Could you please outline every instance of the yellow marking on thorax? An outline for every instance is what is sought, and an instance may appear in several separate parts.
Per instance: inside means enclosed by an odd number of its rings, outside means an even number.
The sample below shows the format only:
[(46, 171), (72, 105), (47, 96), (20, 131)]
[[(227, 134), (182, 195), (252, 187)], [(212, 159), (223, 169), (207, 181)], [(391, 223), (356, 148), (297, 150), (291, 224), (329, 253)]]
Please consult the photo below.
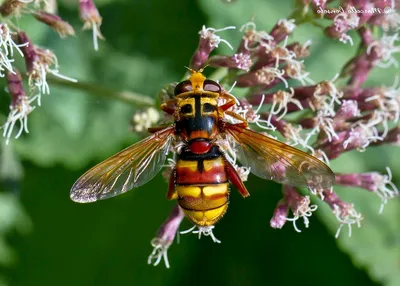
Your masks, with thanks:
[(195, 99), (193, 98), (186, 98), (178, 100), (177, 105), (178, 103), (179, 108), (181, 108), (186, 105), (188, 104), (191, 105), (192, 109), (192, 112), (183, 114), (180, 115), (189, 116), (194, 116), (195, 110)]
[(217, 107), (218, 106), (216, 98), (213, 98), (202, 96), (200, 100), (201, 102), (201, 115), (213, 115), (217, 116), (218, 114), (217, 108), (213, 111), (209, 112), (205, 112), (203, 111), (204, 107), (205, 104), (208, 103), (212, 105)]
[(222, 158), (220, 157), (219, 157), (215, 159), (205, 160), (203, 162), (203, 167), (205, 171), (208, 171), (215, 167), (223, 167), (225, 166)]
[(191, 172), (192, 170), (193, 172), (197, 171), (198, 162), (196, 161), (190, 161), (182, 160), (178, 160), (176, 168), (189, 168)]
[(206, 97), (201, 97), (201, 104), (203, 105), (205, 103), (209, 103), (213, 105), (217, 105), (217, 101), (216, 98)]
[(224, 183), (220, 184), (214, 185), (209, 185), (203, 188), (203, 192), (204, 196), (209, 196), (207, 197), (217, 194), (227, 194), (228, 192), (228, 183)]

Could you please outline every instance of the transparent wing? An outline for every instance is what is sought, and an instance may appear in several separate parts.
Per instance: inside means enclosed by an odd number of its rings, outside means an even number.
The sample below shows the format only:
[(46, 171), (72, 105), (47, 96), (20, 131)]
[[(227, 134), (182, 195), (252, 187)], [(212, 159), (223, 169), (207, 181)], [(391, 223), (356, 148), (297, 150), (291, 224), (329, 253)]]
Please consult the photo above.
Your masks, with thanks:
[(235, 124), (224, 123), (225, 132), (234, 138), (237, 144), (237, 155), (242, 165), (250, 167), (250, 171), (261, 178), (273, 180), (280, 183), (288, 184), (294, 186), (307, 186), (311, 188), (330, 188), (335, 182), (335, 176), (331, 169), (323, 162), (311, 155), (259, 133)]
[(97, 200), (109, 198), (115, 196), (142, 185), (150, 180), (161, 170), (166, 158), (173, 136), (171, 136), (174, 130), (174, 126), (170, 126), (150, 136), (127, 148), (107, 159), (89, 170), (76, 181), (71, 190), (70, 196), (73, 201), (83, 203), (93, 202)]

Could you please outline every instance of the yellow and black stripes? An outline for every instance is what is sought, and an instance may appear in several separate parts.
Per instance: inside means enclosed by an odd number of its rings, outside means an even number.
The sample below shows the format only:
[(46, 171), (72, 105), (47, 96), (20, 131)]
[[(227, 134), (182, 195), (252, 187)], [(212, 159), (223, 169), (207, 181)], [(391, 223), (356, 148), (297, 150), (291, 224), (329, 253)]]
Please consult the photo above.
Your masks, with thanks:
[(194, 154), (189, 149), (180, 154), (174, 171), (174, 189), (170, 198), (177, 198), (180, 205), (188, 218), (194, 223), (201, 226), (207, 226), (215, 224), (223, 216), (227, 209), (229, 196), (229, 184), (227, 175), (225, 169), (225, 161), (217, 146), (214, 145), (207, 153), (201, 154)]
[[(236, 103), (234, 97), (222, 92), (221, 86), (216, 82), (207, 79), (199, 72), (190, 70), (192, 74), (189, 79), (178, 84), (174, 89), (175, 98), (161, 108), (166, 112), (174, 116), (175, 122), (175, 133), (184, 143), (184, 147), (178, 156), (177, 164), (172, 172), (167, 195), (167, 199), (176, 199), (186, 215), (193, 223), (199, 226), (212, 226), (226, 213), (229, 197), (229, 182), (233, 183), (240, 191), (243, 196), (247, 197), (248, 193), (234, 167), (227, 161), (215, 143), (216, 136), (220, 133), (219, 120), (224, 111)], [(227, 103), (219, 107), (218, 102), (219, 96), (228, 99)]]
[(201, 226), (207, 226), (215, 224), (225, 213), (228, 205), (229, 191), (229, 184), (226, 183), (212, 185), (196, 186), (185, 185), (185, 186), (177, 185), (175, 189), (178, 195), (178, 202), (186, 215), (194, 224)]

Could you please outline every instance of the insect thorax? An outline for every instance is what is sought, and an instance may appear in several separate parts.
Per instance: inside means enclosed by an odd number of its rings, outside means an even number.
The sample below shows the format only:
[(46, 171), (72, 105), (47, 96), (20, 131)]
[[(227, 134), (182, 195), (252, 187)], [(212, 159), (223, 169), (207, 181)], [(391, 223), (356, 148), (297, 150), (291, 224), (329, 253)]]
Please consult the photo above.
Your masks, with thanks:
[(217, 124), (218, 116), (217, 105), (217, 101), (215, 97), (211, 97), (206, 94), (194, 94), (186, 98), (180, 99), (177, 101), (178, 107), (178, 115), (176, 119), (176, 133), (182, 136), (185, 140), (189, 141), (193, 139), (200, 138), (213, 139), (216, 135), (218, 131)]

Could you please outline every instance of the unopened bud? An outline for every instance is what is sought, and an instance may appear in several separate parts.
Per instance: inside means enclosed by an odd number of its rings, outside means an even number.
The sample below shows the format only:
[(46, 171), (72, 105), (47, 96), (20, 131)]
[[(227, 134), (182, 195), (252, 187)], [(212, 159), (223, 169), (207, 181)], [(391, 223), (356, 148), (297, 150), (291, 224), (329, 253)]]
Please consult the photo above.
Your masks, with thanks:
[(84, 24), (83, 28), (84, 30), (88, 29), (92, 29), (93, 33), (93, 38), (94, 48), (97, 52), (98, 48), (98, 43), (97, 38), (104, 40), (104, 38), (100, 31), (100, 27), (102, 23), (102, 18), (99, 13), (97, 8), (92, 0), (79, 0), (80, 16)]
[(42, 11), (40, 11), (34, 13), (35, 18), (53, 28), (61, 37), (65, 37), (71, 35), (75, 35), (75, 32), (72, 26), (57, 15), (56, 15)]

